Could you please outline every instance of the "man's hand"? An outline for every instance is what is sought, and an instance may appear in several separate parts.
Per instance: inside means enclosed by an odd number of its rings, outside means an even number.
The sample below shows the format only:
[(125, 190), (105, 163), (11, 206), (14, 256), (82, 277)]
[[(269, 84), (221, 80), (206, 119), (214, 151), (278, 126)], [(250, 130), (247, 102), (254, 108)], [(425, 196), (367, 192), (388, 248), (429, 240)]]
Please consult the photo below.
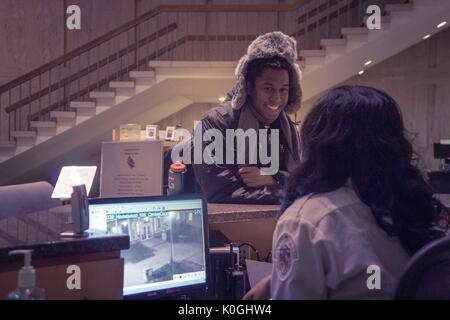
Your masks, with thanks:
[(240, 176), (243, 181), (248, 187), (259, 188), (261, 187), (275, 185), (276, 183), (275, 179), (272, 176), (268, 175), (261, 175), (260, 169), (258, 167), (254, 166), (244, 166), (246, 167), (241, 167), (238, 171), (239, 176)]
[(270, 288), (271, 276), (269, 275), (264, 278), (257, 283), (243, 298), (243, 300), (269, 300), (270, 298)]

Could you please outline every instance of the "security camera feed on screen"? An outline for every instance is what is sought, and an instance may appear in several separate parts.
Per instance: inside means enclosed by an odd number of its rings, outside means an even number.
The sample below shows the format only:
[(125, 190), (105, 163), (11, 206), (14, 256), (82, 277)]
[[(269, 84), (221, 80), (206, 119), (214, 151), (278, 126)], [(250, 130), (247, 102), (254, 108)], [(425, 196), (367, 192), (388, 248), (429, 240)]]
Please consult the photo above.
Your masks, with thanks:
[(188, 200), (181, 200), (150, 202), (130, 202), (90, 204), (90, 228), (103, 230), (119, 234), (127, 234), (130, 238), (130, 249), (121, 251), (121, 255), (125, 262), (124, 271), (124, 295), (130, 295), (202, 283), (206, 282), (205, 265), (205, 254), (202, 203), (201, 199), (192, 199)]

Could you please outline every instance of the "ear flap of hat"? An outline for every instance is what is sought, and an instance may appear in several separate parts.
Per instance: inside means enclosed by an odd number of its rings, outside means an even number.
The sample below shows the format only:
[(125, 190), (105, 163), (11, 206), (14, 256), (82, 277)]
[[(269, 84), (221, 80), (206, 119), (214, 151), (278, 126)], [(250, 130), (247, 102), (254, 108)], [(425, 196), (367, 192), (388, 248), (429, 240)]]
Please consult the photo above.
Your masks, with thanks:
[(285, 109), (285, 111), (289, 114), (293, 114), (297, 112), (300, 108), (302, 100), (302, 90), (301, 85), (302, 73), (298, 65), (298, 64), (295, 63), (291, 65), (293, 69), (293, 74), (292, 72), (293, 79), (290, 80), (294, 83), (290, 87), (289, 98), (289, 102)]
[(249, 63), (249, 58), (247, 54), (243, 55), (245, 56), (242, 56), (237, 65), (235, 69), (235, 74), (236, 76), (244, 74), (245, 70), (246, 71), (248, 63)]
[(240, 74), (238, 77), (237, 83), (235, 85), (233, 89), (234, 94), (231, 103), (232, 108), (239, 109), (245, 104), (247, 98), (246, 81), (244, 76)]
[(245, 104), (247, 97), (246, 83), (245, 76), (247, 66), (249, 62), (248, 56), (246, 53), (239, 61), (235, 70), (235, 74), (238, 78), (236, 83), (233, 89), (234, 94), (231, 102), (232, 108), (239, 109)]

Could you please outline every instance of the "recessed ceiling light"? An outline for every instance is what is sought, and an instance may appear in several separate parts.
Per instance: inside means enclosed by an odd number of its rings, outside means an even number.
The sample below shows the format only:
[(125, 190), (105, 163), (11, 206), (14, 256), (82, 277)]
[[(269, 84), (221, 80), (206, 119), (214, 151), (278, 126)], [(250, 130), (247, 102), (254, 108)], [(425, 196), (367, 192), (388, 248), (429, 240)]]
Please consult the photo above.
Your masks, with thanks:
[(360, 75), (364, 74), (364, 70), (362, 70), (358, 72), (358, 75)]
[(373, 61), (371, 60), (369, 60), (365, 62), (364, 65), (366, 66), (370, 65)]
[(226, 98), (222, 96), (223, 97), (219, 97), (218, 101), (219, 99), (219, 102), (223, 103), (226, 99)]
[(446, 25), (447, 23), (447, 21), (445, 21), (441, 22), (441, 23), (437, 25), (437, 28), (440, 28)]
[(425, 40), (431, 37), (431, 34), (428, 34), (424, 36), (423, 39)]

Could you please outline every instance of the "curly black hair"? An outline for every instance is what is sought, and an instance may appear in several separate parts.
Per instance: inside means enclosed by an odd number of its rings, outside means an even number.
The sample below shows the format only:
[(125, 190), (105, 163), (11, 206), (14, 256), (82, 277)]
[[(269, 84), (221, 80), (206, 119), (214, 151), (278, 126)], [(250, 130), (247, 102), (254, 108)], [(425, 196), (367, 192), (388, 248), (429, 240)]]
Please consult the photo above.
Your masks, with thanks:
[(444, 235), (444, 231), (437, 229), (435, 223), (439, 218), (436, 208), (436, 201), (432, 196), (432, 191), (420, 171), (412, 162), (414, 152), (411, 144), (407, 137), (399, 107), (395, 100), (382, 91), (370, 87), (358, 86), (341, 86), (331, 90), (317, 101), (303, 123), (301, 130), (302, 155), (299, 166), (291, 175), (286, 186), (282, 208), (282, 212), (298, 198), (310, 193), (322, 193), (332, 191), (344, 185), (349, 178), (357, 194), (363, 203), (369, 206), (379, 226), (390, 235), (398, 237), (405, 248), (412, 254), (428, 242)]

